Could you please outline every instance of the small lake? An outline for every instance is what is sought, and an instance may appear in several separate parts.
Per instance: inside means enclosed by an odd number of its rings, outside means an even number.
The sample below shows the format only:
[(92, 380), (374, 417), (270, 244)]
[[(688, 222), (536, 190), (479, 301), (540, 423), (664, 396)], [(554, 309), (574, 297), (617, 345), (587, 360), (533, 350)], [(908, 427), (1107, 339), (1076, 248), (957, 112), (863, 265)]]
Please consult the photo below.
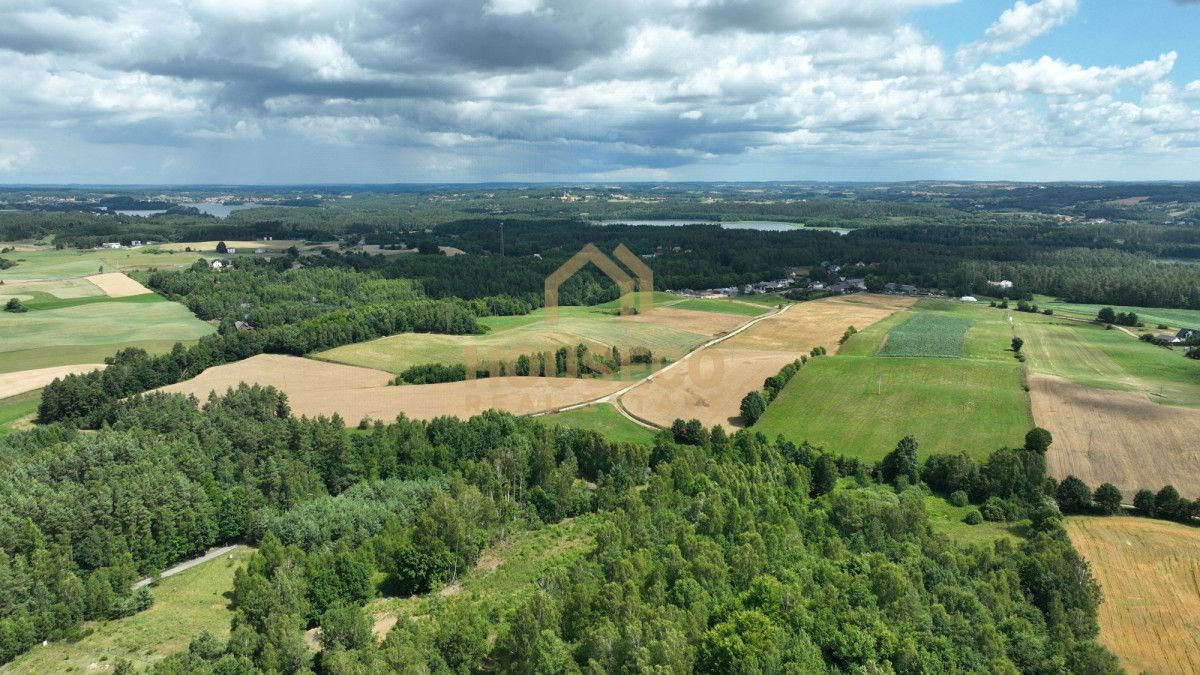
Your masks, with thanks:
[(666, 226), (680, 226), (704, 224), (709, 225), (720, 225), (723, 229), (734, 230), (791, 231), (805, 230), (834, 232), (844, 235), (853, 230), (844, 228), (808, 227), (795, 223), (776, 221), (727, 221), (723, 222), (696, 220), (666, 219), (657, 220), (618, 219), (614, 220), (596, 221), (597, 225)]

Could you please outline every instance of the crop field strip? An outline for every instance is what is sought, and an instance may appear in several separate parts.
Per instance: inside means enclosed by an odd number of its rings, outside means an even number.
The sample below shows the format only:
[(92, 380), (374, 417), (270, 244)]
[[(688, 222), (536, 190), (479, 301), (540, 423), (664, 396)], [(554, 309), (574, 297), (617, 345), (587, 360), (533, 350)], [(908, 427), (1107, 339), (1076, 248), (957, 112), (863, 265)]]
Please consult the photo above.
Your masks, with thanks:
[(1066, 528), (1073, 544), (1090, 564), (1091, 570), (1102, 587), (1103, 599), (1099, 612), (1100, 642), (1115, 653), (1129, 673), (1200, 673), (1200, 577), (1200, 529), (1177, 523), (1126, 516), (1111, 517), (1071, 517), (1066, 520)]
[(973, 322), (970, 318), (930, 313), (918, 313), (889, 331), (886, 341), (879, 350), (879, 356), (910, 357), (961, 357), (964, 352), (965, 335)]

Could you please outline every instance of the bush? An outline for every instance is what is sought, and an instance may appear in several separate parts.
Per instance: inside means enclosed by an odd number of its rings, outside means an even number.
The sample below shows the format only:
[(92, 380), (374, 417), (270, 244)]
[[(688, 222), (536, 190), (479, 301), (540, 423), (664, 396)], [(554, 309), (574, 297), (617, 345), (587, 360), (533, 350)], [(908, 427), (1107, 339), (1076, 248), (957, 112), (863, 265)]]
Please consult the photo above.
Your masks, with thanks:
[(957, 507), (965, 507), (969, 502), (968, 496), (966, 492), (962, 490), (957, 490), (950, 495), (949, 500), (951, 504)]
[(981, 509), (982, 517), (986, 520), (992, 522), (1002, 522), (1008, 520), (1008, 509), (1003, 499), (993, 496), (987, 499)]
[(766, 410), (766, 401), (760, 392), (756, 390), (747, 394), (742, 400), (740, 406), (740, 412), (743, 419), (748, 426), (754, 424)]
[(963, 522), (969, 525), (977, 525), (982, 523), (984, 519), (979, 510), (980, 509), (972, 509), (964, 516)]
[(22, 304), (19, 299), (14, 297), (9, 299), (4, 308), (4, 311), (15, 313), (22, 313), (27, 311), (27, 307)]

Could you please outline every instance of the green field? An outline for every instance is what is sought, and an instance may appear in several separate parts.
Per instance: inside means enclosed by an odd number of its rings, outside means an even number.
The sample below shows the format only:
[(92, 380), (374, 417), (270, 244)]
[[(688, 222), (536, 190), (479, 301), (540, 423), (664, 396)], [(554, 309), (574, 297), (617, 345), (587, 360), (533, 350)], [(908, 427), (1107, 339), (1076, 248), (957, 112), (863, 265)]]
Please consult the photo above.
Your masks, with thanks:
[(23, 313), (0, 313), (0, 332), (6, 336), (0, 349), (7, 352), (53, 347), (66, 348), (87, 345), (114, 345), (141, 340), (194, 340), (213, 332), (212, 326), (198, 319), (185, 307), (156, 295), (134, 296), (147, 299), (134, 302), (120, 301), (100, 302), (55, 309), (33, 310)]
[[(666, 356), (673, 360), (710, 339), (707, 335), (642, 321), (623, 320), (613, 314), (591, 308), (561, 307), (556, 325), (547, 324), (544, 308), (523, 316), (487, 317), (480, 321), (491, 329), (484, 335), (401, 334), (363, 343), (353, 344), (314, 354), (315, 358), (398, 373), (414, 365), (433, 363), (464, 363), (473, 357), (479, 362), (503, 358), (510, 362), (520, 355), (585, 344), (593, 351), (608, 354), (614, 344), (620, 348), (643, 347), (651, 349), (655, 357)], [(645, 374), (631, 369), (624, 376)]]
[(80, 673), (110, 671), (118, 659), (128, 659), (141, 668), (173, 653), (186, 650), (190, 641), (205, 629), (222, 640), (228, 637), (232, 615), (225, 594), (232, 590), (234, 571), (245, 564), (252, 552), (250, 548), (240, 547), (233, 552), (233, 562), (224, 556), (164, 579), (152, 591), (156, 601), (150, 609), (127, 618), (104, 622), (90, 622), (83, 627), (91, 633), (75, 642), (61, 641), (38, 647), (4, 667), (4, 672), (25, 673), (75, 672)]
[(152, 268), (171, 269), (186, 267), (202, 256), (197, 253), (155, 251), (152, 247), (133, 249), (93, 249), (83, 250), (67, 249), (61, 250), (13, 251), (0, 256), (16, 263), (13, 267), (0, 271), (0, 280), (49, 280), (88, 276), (99, 273), (102, 267), (104, 272), (140, 270)]
[(1109, 306), (1117, 313), (1135, 312), (1148, 329), (1154, 329), (1156, 325), (1162, 324), (1177, 328), (1200, 328), (1200, 310), (1175, 309), (1068, 303), (1045, 299), (1037, 300), (1039, 308), (1049, 308), (1059, 313), (1091, 319), (1095, 318), (1102, 307)]
[(980, 459), (1001, 446), (1017, 446), (1033, 423), (1017, 364), (962, 360), (834, 356), (818, 358), (803, 367), (752, 428), (774, 438), (777, 434), (798, 442), (806, 440), (836, 454), (844, 454), (872, 461), (881, 459), (905, 434), (917, 438), (922, 456), (932, 453), (965, 452)]
[(616, 410), (611, 404), (602, 403), (573, 410), (541, 416), (538, 420), (546, 423), (595, 431), (614, 441), (648, 444), (652, 444), (656, 433), (632, 422)]
[(682, 300), (669, 306), (674, 309), (717, 312), (747, 316), (758, 316), (768, 311), (775, 306), (758, 303), (752, 305), (740, 299), (697, 299)]
[(39, 389), (0, 400), (0, 438), (12, 432), (15, 424), (36, 413), (40, 398), (41, 390)]
[(965, 336), (973, 321), (969, 318), (940, 313), (922, 312), (911, 315), (907, 320), (891, 329), (887, 335), (887, 341), (879, 352), (880, 356), (913, 357), (959, 357), (963, 355)]

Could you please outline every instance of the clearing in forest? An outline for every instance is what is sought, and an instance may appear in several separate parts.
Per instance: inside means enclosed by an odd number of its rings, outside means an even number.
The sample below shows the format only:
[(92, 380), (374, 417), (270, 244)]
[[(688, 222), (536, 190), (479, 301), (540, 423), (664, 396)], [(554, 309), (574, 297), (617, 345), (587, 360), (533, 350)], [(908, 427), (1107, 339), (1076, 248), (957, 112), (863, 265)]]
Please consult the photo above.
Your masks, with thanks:
[(365, 418), (390, 422), (402, 413), (413, 419), (430, 419), (440, 416), (456, 416), (464, 419), (491, 409), (503, 410), (519, 415), (550, 410), (603, 397), (620, 388), (623, 383), (598, 379), (520, 377), (491, 378), (427, 385), (388, 386), (393, 376), (387, 372), (284, 355), (261, 354), (239, 362), (209, 368), (195, 378), (164, 387), (160, 391), (195, 395), (203, 401), (212, 391), (221, 394), (243, 382), (274, 387), (285, 393), (293, 414), (310, 416), (338, 414), (349, 423), (356, 423)]
[(98, 286), (109, 298), (119, 298), (152, 293), (152, 291), (135, 280), (120, 272), (113, 272), (88, 276), (86, 280)]
[(1131, 501), (1136, 490), (1144, 488), (1156, 491), (1166, 484), (1172, 484), (1187, 498), (1200, 497), (1200, 448), (1195, 441), (1200, 435), (1200, 414), (1195, 409), (1157, 404), (1142, 394), (1086, 387), (1054, 376), (1036, 374), (1029, 376), (1034, 422), (1052, 432), (1054, 441), (1047, 455), (1048, 472), (1057, 479), (1073, 474), (1093, 488), (1104, 482), (1111, 482), (1122, 490), (1127, 501)]
[(1088, 562), (1103, 591), (1103, 601), (1099, 609), (1100, 643), (1112, 650), (1129, 673), (1200, 673), (1200, 589), (1195, 581), (1200, 577), (1200, 529), (1177, 523), (1126, 516), (1108, 517), (1071, 517), (1066, 520), (1066, 528), (1075, 547)]
[(817, 346), (826, 347), (831, 354), (837, 349), (839, 340), (848, 327), (864, 328), (913, 303), (910, 297), (855, 294), (790, 305), (784, 312), (764, 319), (732, 338), (694, 354), (685, 362), (639, 386), (622, 397), (622, 405), (637, 417), (668, 427), (676, 419), (699, 419), (705, 426), (722, 425), (731, 430), (741, 425), (739, 403), (746, 393), (762, 387), (765, 378), (775, 375), (784, 366)]
[(172, 654), (187, 650), (190, 641), (205, 630), (222, 640), (228, 637), (233, 614), (226, 596), (232, 589), (235, 570), (244, 565), (254, 550), (240, 545), (232, 553), (201, 564), (175, 575), (163, 578), (152, 590), (155, 600), (153, 607), (132, 616), (116, 620), (86, 623), (83, 627), (84, 637), (73, 642), (63, 640), (37, 647), (3, 667), (5, 673), (110, 672), (118, 659), (128, 659), (141, 669)]

